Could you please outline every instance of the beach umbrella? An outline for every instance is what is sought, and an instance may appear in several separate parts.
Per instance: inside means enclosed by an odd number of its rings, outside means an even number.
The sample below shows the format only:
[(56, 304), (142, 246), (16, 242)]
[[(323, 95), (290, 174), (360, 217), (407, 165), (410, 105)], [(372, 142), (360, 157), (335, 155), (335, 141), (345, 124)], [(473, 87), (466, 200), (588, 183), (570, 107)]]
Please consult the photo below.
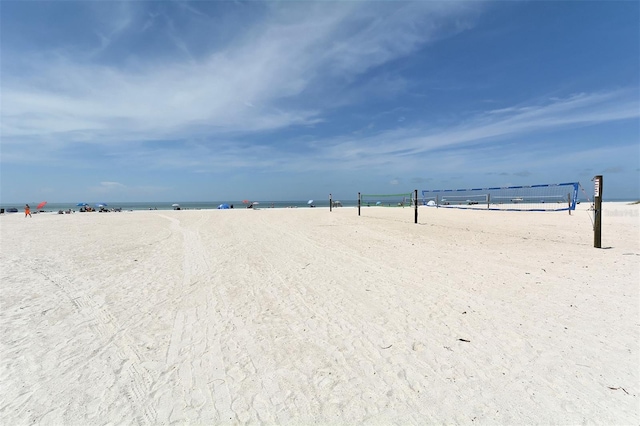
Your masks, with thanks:
[(260, 203), (258, 202), (253, 202), (252, 205), (257, 205)]
[(47, 203), (48, 202), (44, 201), (42, 202), (37, 205), (37, 209), (40, 209), (46, 205)]
[(80, 207), (88, 206), (88, 204), (86, 203), (78, 203), (77, 206)]
[(436, 204), (434, 200), (430, 200), (427, 202), (427, 206), (435, 206)]
[(245, 204), (249, 204), (249, 200), (246, 200), (246, 199), (242, 201), (244, 205)]
[(105, 207), (108, 205), (105, 203), (96, 203), (95, 206), (98, 207)]
[(309, 204), (309, 205), (313, 203), (314, 199), (313, 201), (312, 199), (308, 201), (307, 204)]
[(179, 207), (180, 205), (176, 203), (175, 203), (170, 206), (174, 207)]
[(381, 205), (381, 203), (382, 202), (378, 201), (377, 200), (376, 205)]
[(229, 204), (224, 203), (222, 204), (221, 204), (216, 208), (221, 209), (230, 209), (230, 208)]

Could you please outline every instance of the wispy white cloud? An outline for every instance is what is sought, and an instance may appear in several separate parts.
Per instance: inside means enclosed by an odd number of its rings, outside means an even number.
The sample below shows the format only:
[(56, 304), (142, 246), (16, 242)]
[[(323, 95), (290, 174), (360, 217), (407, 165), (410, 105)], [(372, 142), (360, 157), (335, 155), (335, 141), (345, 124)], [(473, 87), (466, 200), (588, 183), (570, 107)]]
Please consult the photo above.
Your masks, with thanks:
[(124, 185), (118, 182), (104, 181), (105, 182), (100, 182), (101, 187), (108, 188), (113, 188), (124, 187)]
[[(304, 8), (272, 6), (267, 18), (228, 45), (213, 51), (195, 61), (187, 44), (170, 25), (168, 31), (172, 40), (191, 59), (122, 67), (78, 61), (68, 55), (42, 56), (23, 58), (27, 67), (38, 70), (38, 79), (27, 78), (23, 75), (3, 75), (2, 143), (34, 143), (39, 140), (62, 145), (71, 142), (81, 142), (106, 144), (166, 138), (184, 139), (199, 134), (249, 133), (317, 123), (322, 120), (323, 111), (318, 109), (323, 103), (301, 95), (304, 91), (313, 92), (319, 98), (322, 93), (315, 87), (340, 87), (339, 79), (351, 77), (383, 63), (408, 54), (451, 28), (441, 28), (435, 23), (444, 20), (458, 21), (470, 12), (458, 3), (445, 7), (433, 4), (381, 5), (393, 13), (384, 18), (367, 4), (349, 3), (338, 7), (316, 4)], [(100, 49), (106, 48), (114, 38), (130, 27), (149, 28), (149, 14), (134, 13), (122, 5), (111, 26), (105, 29)], [(141, 22), (132, 22), (136, 16)]]
[(108, 197), (110, 198), (115, 195), (118, 197), (129, 197), (144, 196), (150, 196), (165, 193), (173, 188), (165, 186), (141, 185), (126, 185), (116, 182), (99, 182), (99, 183), (91, 185), (85, 188), (85, 193), (89, 196), (98, 198), (101, 197)]
[(100, 42), (100, 46), (91, 52), (90, 56), (98, 55), (110, 46), (113, 40), (118, 38), (121, 34), (127, 30), (134, 20), (134, 15), (132, 10), (131, 3), (125, 2), (119, 2), (114, 4), (110, 4), (108, 8), (106, 8), (98, 2), (94, 6), (97, 29), (94, 30)]
[[(180, 150), (173, 147), (159, 147), (152, 143), (145, 143), (142, 128), (138, 139), (135, 129), (130, 130), (130, 141), (126, 144), (117, 144), (109, 149), (112, 157), (122, 165), (145, 164), (148, 168), (163, 169), (185, 169), (205, 172), (244, 169), (272, 169), (302, 172), (327, 169), (344, 170), (382, 168), (390, 170), (420, 169), (428, 161), (429, 167), (464, 168), (470, 161), (483, 155), (493, 158), (492, 164), (500, 163), (499, 156), (507, 163), (516, 160), (532, 164), (538, 161), (548, 161), (549, 156), (538, 151), (542, 149), (558, 150), (556, 146), (548, 147), (538, 143), (524, 151), (521, 146), (513, 146), (512, 138), (534, 136), (545, 132), (574, 127), (582, 127), (628, 119), (637, 119), (640, 115), (636, 90), (618, 90), (588, 94), (585, 93), (539, 102), (480, 113), (460, 124), (442, 128), (413, 122), (401, 128), (376, 132), (371, 128), (350, 135), (302, 141), (300, 150), (291, 151), (278, 144), (252, 143), (244, 139), (245, 132), (219, 137), (212, 146), (207, 137), (191, 137), (187, 145), (180, 145)], [(84, 135), (81, 131), (67, 133), (80, 140)], [(12, 150), (5, 147), (4, 156), (13, 154)], [(42, 157), (50, 159), (51, 151), (45, 151)], [(455, 150), (445, 155), (443, 150)]]
[(357, 139), (340, 137), (330, 141), (316, 142), (317, 146), (327, 147), (322, 151), (333, 162), (348, 162), (351, 167), (370, 167), (393, 158), (400, 164), (408, 157), (422, 154), (437, 150), (477, 146), (490, 142), (498, 147), (503, 140), (509, 137), (530, 135), (542, 132), (577, 126), (582, 127), (621, 120), (640, 118), (640, 104), (635, 90), (618, 90), (609, 92), (576, 95), (542, 104), (505, 108), (499, 112), (489, 111), (467, 119), (464, 123), (444, 128), (436, 128), (426, 125), (400, 128)]

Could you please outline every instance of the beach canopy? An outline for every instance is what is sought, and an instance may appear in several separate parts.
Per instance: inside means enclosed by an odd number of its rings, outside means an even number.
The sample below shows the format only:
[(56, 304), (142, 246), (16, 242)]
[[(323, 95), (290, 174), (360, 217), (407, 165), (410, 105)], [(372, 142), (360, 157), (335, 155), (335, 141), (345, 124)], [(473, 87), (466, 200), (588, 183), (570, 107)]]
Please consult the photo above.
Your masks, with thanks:
[(221, 204), (216, 208), (221, 209), (230, 209), (230, 208), (229, 204), (224, 203), (222, 204)]
[(47, 201), (44, 201), (40, 203), (37, 205), (38, 210), (39, 209), (40, 209), (46, 205), (47, 203)]

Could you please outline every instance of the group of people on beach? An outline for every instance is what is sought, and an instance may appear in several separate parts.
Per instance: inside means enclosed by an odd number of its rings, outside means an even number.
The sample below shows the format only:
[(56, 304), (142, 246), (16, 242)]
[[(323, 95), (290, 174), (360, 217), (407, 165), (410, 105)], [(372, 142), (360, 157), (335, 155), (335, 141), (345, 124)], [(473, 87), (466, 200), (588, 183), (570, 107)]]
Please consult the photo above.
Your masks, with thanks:
[[(31, 210), (29, 204), (25, 204), (24, 211), (25, 214), (25, 218), (30, 217), (32, 217)], [(119, 212), (123, 210), (120, 208), (113, 209), (109, 210), (103, 207), (101, 207), (99, 211), (101, 212), (105, 212), (112, 211)], [(87, 212), (94, 211), (96, 210), (90, 207), (85, 207), (83, 206), (80, 210), (80, 212)], [(61, 210), (58, 211), (59, 214), (70, 214), (76, 212), (73, 210), (69, 209), (65, 211)]]

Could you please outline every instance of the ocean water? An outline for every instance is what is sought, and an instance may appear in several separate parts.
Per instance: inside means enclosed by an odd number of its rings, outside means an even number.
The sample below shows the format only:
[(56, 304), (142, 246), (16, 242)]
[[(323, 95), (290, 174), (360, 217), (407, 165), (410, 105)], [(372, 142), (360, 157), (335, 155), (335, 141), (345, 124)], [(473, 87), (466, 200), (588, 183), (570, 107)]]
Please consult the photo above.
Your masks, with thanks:
[[(241, 201), (198, 201), (194, 202), (105, 202), (107, 209), (120, 209), (128, 211), (147, 210), (174, 210), (173, 204), (179, 204), (181, 210), (217, 209), (219, 205), (226, 204), (233, 205), (235, 208), (244, 209), (248, 206)], [(256, 207), (261, 209), (272, 208), (309, 208), (308, 200), (274, 201), (268, 201), (255, 200), (259, 203)], [(69, 209), (77, 211), (81, 208), (77, 203), (67, 202), (69, 203), (48, 203), (39, 210), (46, 212), (56, 212)], [(8, 208), (17, 208), (19, 213), (24, 213), (24, 204), (17, 204), (1, 204), (0, 208), (4, 208), (6, 213)], [(314, 200), (313, 206), (329, 208), (329, 199), (324, 200)], [(340, 200), (343, 207), (357, 206), (357, 200)], [(37, 210), (37, 201), (29, 204), (33, 213)], [(87, 203), (95, 209), (97, 203)]]
[[(126, 211), (149, 210), (173, 210), (172, 202), (106, 202), (107, 209), (114, 209), (119, 208)], [(193, 201), (191, 202), (177, 202), (182, 210), (215, 209), (222, 204), (227, 204), (232, 205), (236, 208), (244, 209), (248, 206), (241, 201)], [(280, 209), (283, 208), (309, 208), (308, 200), (272, 201), (257, 200), (259, 204), (255, 206), (261, 209), (272, 208)], [(48, 203), (39, 211), (50, 212), (56, 212), (69, 209), (77, 211), (81, 208), (78, 203), (68, 202), (66, 203)], [(16, 208), (20, 214), (24, 212), (24, 204), (14, 203), (2, 203), (0, 207), (4, 209)], [(314, 200), (313, 205), (319, 208), (329, 208), (329, 199), (325, 200)], [(340, 201), (343, 207), (357, 207), (357, 200), (341, 200)], [(637, 200), (627, 199), (605, 199), (604, 202), (631, 202)], [(37, 206), (38, 202), (31, 202), (30, 205), (32, 212), (38, 211)], [(96, 203), (87, 203), (94, 208)], [(363, 201), (363, 207), (367, 206), (367, 202)], [(376, 204), (369, 201), (369, 205), (373, 206)], [(426, 200), (421, 200), (421, 204), (425, 204)], [(580, 201), (587, 202), (585, 199)]]

